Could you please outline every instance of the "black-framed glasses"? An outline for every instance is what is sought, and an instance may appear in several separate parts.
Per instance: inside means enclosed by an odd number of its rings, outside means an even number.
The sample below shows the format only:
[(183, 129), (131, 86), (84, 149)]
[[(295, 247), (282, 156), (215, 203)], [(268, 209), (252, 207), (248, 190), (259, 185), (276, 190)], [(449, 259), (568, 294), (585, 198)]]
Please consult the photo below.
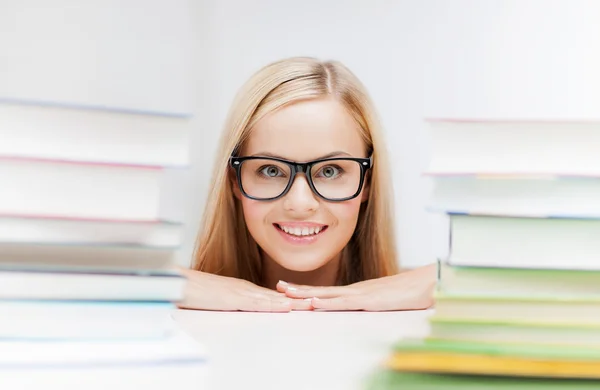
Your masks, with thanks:
[(230, 157), (230, 165), (235, 169), (238, 184), (243, 195), (251, 199), (269, 201), (283, 197), (291, 189), (297, 174), (304, 173), (308, 183), (314, 194), (327, 201), (344, 201), (352, 199), (359, 195), (364, 184), (366, 172), (373, 166), (372, 158), (337, 157), (322, 159), (301, 163), (273, 157), (249, 156), (245, 157)]

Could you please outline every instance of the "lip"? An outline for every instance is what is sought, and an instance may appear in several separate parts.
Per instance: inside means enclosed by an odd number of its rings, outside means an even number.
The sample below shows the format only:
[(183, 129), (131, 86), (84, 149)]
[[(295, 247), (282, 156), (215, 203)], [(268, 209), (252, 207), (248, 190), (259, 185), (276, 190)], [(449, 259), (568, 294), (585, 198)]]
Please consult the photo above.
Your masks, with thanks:
[[(328, 230), (328, 225), (318, 223), (308, 222), (283, 222), (281, 223), (274, 223), (273, 226), (274, 228), (286, 242), (297, 245), (309, 245), (314, 243), (322, 237)], [(286, 233), (277, 226), (283, 225), (293, 227), (325, 227), (322, 231), (315, 235), (305, 236), (294, 236)]]
[(324, 227), (329, 225), (315, 222), (276, 222), (273, 224), (278, 225), (282, 225), (294, 227)]

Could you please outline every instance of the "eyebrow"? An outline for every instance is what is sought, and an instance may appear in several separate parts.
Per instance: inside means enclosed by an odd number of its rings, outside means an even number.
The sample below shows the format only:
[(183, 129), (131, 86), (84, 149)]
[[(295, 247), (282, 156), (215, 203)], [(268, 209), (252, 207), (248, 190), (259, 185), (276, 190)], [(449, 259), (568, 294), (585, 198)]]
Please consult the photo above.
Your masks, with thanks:
[[(329, 158), (345, 156), (352, 157), (349, 153), (341, 151), (335, 151), (316, 158), (314, 160), (326, 159)], [(269, 157), (282, 159), (286, 160), (290, 159), (280, 155), (279, 155), (268, 152), (261, 152), (259, 153), (251, 155), (254, 157)]]

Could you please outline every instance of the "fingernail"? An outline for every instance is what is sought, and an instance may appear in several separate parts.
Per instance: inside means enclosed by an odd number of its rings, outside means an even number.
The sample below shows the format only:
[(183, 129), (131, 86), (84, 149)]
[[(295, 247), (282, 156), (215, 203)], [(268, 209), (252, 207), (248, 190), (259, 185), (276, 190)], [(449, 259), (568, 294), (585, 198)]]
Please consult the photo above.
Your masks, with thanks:
[(287, 289), (289, 291), (297, 291), (297, 288), (295, 287), (288, 286)]
[(278, 284), (282, 285), (283, 286), (287, 286), (288, 284), (288, 283), (282, 280), (279, 280)]
[(303, 299), (303, 301), (308, 302), (312, 302), (312, 298), (307, 298)]

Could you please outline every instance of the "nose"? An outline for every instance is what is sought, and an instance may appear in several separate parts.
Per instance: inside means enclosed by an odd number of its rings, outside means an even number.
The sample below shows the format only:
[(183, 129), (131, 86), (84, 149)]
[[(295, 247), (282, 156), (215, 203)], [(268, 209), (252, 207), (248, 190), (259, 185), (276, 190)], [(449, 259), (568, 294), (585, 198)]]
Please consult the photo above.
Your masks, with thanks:
[(283, 205), (285, 210), (287, 211), (299, 213), (306, 213), (315, 211), (319, 207), (319, 202), (315, 195), (312, 191), (306, 177), (302, 174), (298, 174), (295, 179), (288, 193), (285, 195)]

